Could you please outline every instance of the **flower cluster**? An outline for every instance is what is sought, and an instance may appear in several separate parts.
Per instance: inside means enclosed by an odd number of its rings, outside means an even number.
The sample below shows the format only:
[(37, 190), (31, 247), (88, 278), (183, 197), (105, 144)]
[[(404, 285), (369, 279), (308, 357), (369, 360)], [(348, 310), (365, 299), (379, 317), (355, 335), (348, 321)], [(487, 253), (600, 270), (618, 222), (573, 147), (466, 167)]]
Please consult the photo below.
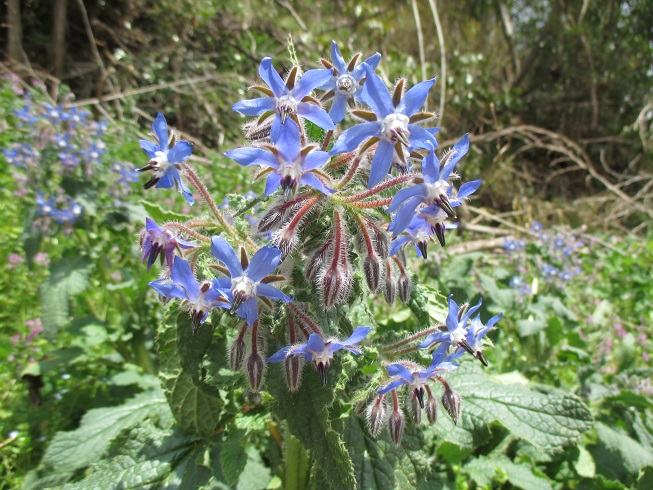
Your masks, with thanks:
[[(156, 143), (142, 139), (141, 146), (150, 161), (139, 171), (151, 173), (145, 188), (177, 188), (191, 205), (194, 200), (185, 182), (189, 182), (209, 208), (212, 217), (159, 225), (148, 219), (141, 235), (142, 259), (149, 269), (160, 257), (161, 277), (149, 284), (163, 299), (177, 299), (189, 314), (194, 332), (212, 316), (229, 314), (242, 319), (229, 349), (230, 367), (244, 370), (252, 390), (261, 388), (266, 363), (283, 363), (289, 390), (300, 389), (303, 366), (312, 362), (323, 385), (328, 385), (328, 373), (338, 351), (361, 355), (374, 331), (369, 327), (345, 328), (337, 319), (347, 315), (349, 305), (358, 300), (351, 292), (366, 287), (356, 277), (362, 277), (370, 294), (381, 294), (390, 305), (398, 298), (405, 304), (413, 298), (412, 275), (404, 248), (410, 242), (426, 260), (428, 242), (434, 239), (445, 246), (444, 230), (456, 228), (456, 209), (481, 186), (480, 180), (463, 183), (457, 190), (452, 183), (457, 165), (469, 150), (469, 135), (463, 136), (449, 151), (437, 153), (436, 128), (420, 125), (436, 117), (422, 108), (436, 79), (426, 80), (406, 90), (406, 80), (402, 78), (391, 91), (375, 71), (381, 57), (378, 53), (363, 59), (359, 52), (347, 63), (334, 41), (330, 60), (322, 59), (323, 68), (302, 71), (295, 65), (283, 79), (269, 58), (262, 59), (258, 72), (263, 84), (250, 87), (262, 96), (237, 102), (232, 109), (253, 119), (243, 125), (250, 145), (225, 152), (225, 156), (240, 165), (260, 168), (256, 178), (266, 178), (264, 193), (239, 210), (217, 205), (188, 161), (193, 148), (169, 131), (164, 115), (158, 114), (152, 127)], [(453, 362), (467, 352), (486, 364), (482, 340), (500, 318), (499, 314), (484, 325), (479, 316), (471, 318), (480, 307), (460, 307), (450, 298), (447, 324), (426, 329), (410, 340), (420, 340), (410, 350), (436, 348), (426, 370), (410, 360), (386, 361), (405, 352), (406, 341), (385, 348), (376, 365), (386, 365), (389, 377), (369, 411), (370, 431), (376, 434), (385, 423), (385, 396), (392, 396), (395, 404), (389, 419), (391, 438), (399, 444), (405, 420), (397, 402), (397, 390), (409, 385), (420, 411), (426, 407), (429, 420), (435, 420), (436, 405), (429, 383), (435, 380), (446, 386), (442, 402), (455, 421), (460, 413), (460, 398), (444, 381), (443, 375), (458, 366)], [(243, 217), (269, 198), (261, 210), (254, 233)], [(266, 357), (266, 341), (270, 335), (278, 348)], [(342, 131), (336, 127), (344, 121), (360, 122)]]

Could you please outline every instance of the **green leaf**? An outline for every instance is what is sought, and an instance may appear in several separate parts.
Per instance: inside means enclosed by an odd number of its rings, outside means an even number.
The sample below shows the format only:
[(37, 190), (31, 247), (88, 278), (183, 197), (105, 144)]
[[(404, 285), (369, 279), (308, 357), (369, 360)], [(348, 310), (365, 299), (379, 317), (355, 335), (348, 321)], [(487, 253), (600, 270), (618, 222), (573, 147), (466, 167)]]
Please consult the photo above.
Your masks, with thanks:
[[(182, 360), (178, 352), (178, 331), (182, 329), (191, 330), (191, 320), (187, 312), (183, 311), (176, 316), (176, 321), (169, 319), (159, 326), (157, 331), (156, 344), (159, 357), (160, 367), (159, 377), (174, 416), (181, 427), (206, 437), (213, 432), (219, 423), (223, 402), (216, 393), (208, 393), (194, 383), (193, 376), (182, 368)], [(202, 327), (208, 329), (208, 324)]]
[[(512, 432), (512, 434), (525, 440), (545, 451), (552, 453), (560, 451), (564, 446), (577, 443), (580, 435), (591, 428), (592, 416), (585, 404), (576, 396), (566, 393), (545, 394), (533, 391), (521, 385), (510, 385), (498, 383), (489, 378), (476, 362), (470, 360), (465, 362), (453, 373), (447, 377), (448, 384), (462, 396), (461, 429), (470, 433), (469, 438), (474, 439), (476, 431), (481, 427), (497, 422)], [(447, 416), (441, 416), (436, 425), (436, 429), (445, 439), (454, 426)]]
[(333, 404), (338, 375), (337, 368), (332, 365), (329, 375), (327, 387), (323, 387), (317, 371), (310, 366), (306, 366), (300, 389), (295, 392), (289, 392), (282, 374), (282, 366), (276, 366), (270, 372), (267, 383), (269, 392), (273, 397), (272, 405), (275, 413), (282, 419), (286, 420), (291, 433), (310, 451), (316, 463), (325, 476), (324, 487), (341, 488), (351, 488), (355, 486), (354, 470), (346, 448), (339, 434), (333, 430), (329, 417), (329, 407)]
[(634, 483), (640, 470), (647, 465), (653, 465), (653, 451), (645, 447), (626, 434), (601, 422), (597, 422), (595, 426), (598, 438), (597, 444), (588, 447), (596, 463), (597, 472), (608, 478), (627, 483)]
[(488, 487), (492, 486), (493, 482), (502, 483), (507, 481), (516, 487), (526, 490), (551, 490), (552, 487), (548, 480), (534, 474), (531, 466), (524, 463), (520, 464), (512, 462), (508, 457), (502, 455), (493, 457), (481, 456), (473, 459), (462, 468), (480, 487)]
[(236, 486), (236, 490), (263, 490), (269, 487), (271, 480), (271, 474), (270, 469), (265, 466), (259, 453), (252, 447), (247, 448), (247, 462), (239, 480)]
[(169, 408), (161, 389), (156, 389), (151, 391), (139, 394), (122, 405), (115, 407), (100, 408), (91, 410), (85, 414), (78, 429), (71, 431), (57, 433), (46, 450), (43, 458), (43, 462), (53, 467), (56, 472), (70, 472), (96, 462), (103, 457), (112, 441), (123, 429), (134, 425), (148, 419), (158, 419), (162, 425), (170, 425), (172, 420)]
[(140, 202), (142, 206), (148, 214), (148, 216), (158, 224), (161, 225), (169, 221), (184, 222), (189, 218), (187, 216), (165, 209), (160, 205), (146, 200), (141, 200)]
[(230, 430), (226, 439), (222, 446), (220, 453), (220, 458), (222, 471), (228, 484), (232, 485), (236, 483), (245, 468), (248, 458), (243, 444), (244, 442), (245, 431), (236, 429), (237, 430)]
[(78, 257), (76, 258), (64, 258), (52, 264), (50, 268), (50, 278), (41, 284), (40, 291), (43, 312), (42, 317), (44, 329), (44, 335), (51, 341), (55, 339), (58, 332), (69, 320), (69, 296), (80, 293), (88, 287), (90, 263), (87, 257)]
[[(397, 446), (387, 439), (387, 434), (376, 439), (368, 433), (363, 419), (357, 416), (352, 416), (338, 422), (352, 459), (356, 478), (356, 488), (363, 489), (414, 488), (426, 485), (433, 476), (430, 472), (429, 461), (423, 449), (426, 444), (421, 430), (411, 423), (407, 425), (401, 445)], [(427, 485), (434, 489), (440, 485), (433, 486)]]
[(481, 287), (499, 308), (499, 310), (507, 311), (514, 310), (516, 295), (514, 291), (510, 289), (502, 288), (496, 283), (495, 279), (482, 273), (478, 273), (479, 281)]
[(637, 481), (637, 490), (650, 490), (653, 486), (653, 466), (645, 466), (641, 471), (639, 477)]

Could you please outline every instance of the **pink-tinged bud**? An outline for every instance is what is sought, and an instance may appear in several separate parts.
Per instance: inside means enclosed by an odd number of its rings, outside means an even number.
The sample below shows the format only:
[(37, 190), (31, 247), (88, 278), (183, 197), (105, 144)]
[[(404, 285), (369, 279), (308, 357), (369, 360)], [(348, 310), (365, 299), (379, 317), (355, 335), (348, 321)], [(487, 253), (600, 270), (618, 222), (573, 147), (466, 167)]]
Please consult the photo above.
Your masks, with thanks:
[(412, 283), (410, 278), (404, 271), (400, 275), (397, 286), (398, 286), (398, 290), (399, 296), (403, 304), (407, 304), (409, 301), (412, 287)]
[(454, 423), (455, 425), (459, 419), (460, 414), (461, 410), (461, 398), (459, 394), (451, 389), (447, 386), (444, 393), (442, 397), (442, 404)]
[(380, 286), (381, 274), (381, 265), (378, 259), (375, 255), (368, 255), (365, 259), (363, 264), (364, 274), (367, 284), (369, 288), (372, 292), (377, 292)]
[(243, 363), (244, 358), (246, 351), (246, 346), (243, 338), (239, 337), (234, 340), (230, 347), (229, 355), (229, 359), (230, 367), (232, 371), (238, 371), (241, 367)]
[(390, 306), (394, 303), (396, 295), (396, 286), (395, 282), (393, 278), (393, 272), (392, 265), (386, 260), (386, 268), (385, 283), (384, 296), (386, 301)]
[(370, 229), (370, 235), (373, 240), (375, 250), (376, 249), (378, 256), (382, 259), (386, 259), (389, 254), (389, 242), (387, 233), (384, 231), (374, 223), (366, 219), (366, 221)]
[(296, 391), (300, 387), (302, 371), (303, 366), (305, 362), (298, 356), (291, 356), (284, 359), (284, 364), (286, 376), (286, 380), (290, 391)]
[(297, 246), (299, 239), (296, 227), (286, 226), (272, 233), (272, 244), (281, 250), (284, 258)]
[(413, 396), (411, 400), (410, 407), (411, 412), (413, 419), (416, 424), (420, 424), (422, 417), (422, 406), (420, 406), (420, 402), (417, 397)]
[(405, 426), (405, 417), (401, 410), (397, 406), (393, 411), (390, 417), (388, 425), (391, 439), (396, 445), (400, 444), (402, 439)]
[(370, 434), (375, 437), (379, 432), (385, 423), (386, 419), (386, 405), (384, 396), (380, 394), (375, 401), (368, 406), (367, 413), (367, 421)]
[(282, 223), (283, 218), (283, 214), (277, 207), (273, 207), (273, 208), (269, 210), (259, 223), (258, 228), (259, 232), (265, 233), (278, 226)]
[(247, 361), (246, 368), (246, 372), (247, 378), (251, 387), (255, 391), (259, 389), (263, 378), (263, 372), (265, 364), (263, 357), (257, 353), (252, 353), (249, 357)]
[(431, 392), (428, 388), (428, 396), (425, 405), (425, 409), (428, 421), (432, 425), (436, 423), (437, 417), (437, 402), (435, 398)]
[(337, 267), (326, 270), (321, 279), (322, 287), (322, 299), (326, 310), (331, 309), (338, 299), (340, 294), (340, 291), (343, 286), (343, 279)]
[(326, 261), (332, 260), (332, 256), (330, 256), (330, 252), (331, 240), (328, 240), (325, 244), (320, 247), (313, 255), (307, 264), (305, 271), (307, 279), (310, 281), (314, 281)]

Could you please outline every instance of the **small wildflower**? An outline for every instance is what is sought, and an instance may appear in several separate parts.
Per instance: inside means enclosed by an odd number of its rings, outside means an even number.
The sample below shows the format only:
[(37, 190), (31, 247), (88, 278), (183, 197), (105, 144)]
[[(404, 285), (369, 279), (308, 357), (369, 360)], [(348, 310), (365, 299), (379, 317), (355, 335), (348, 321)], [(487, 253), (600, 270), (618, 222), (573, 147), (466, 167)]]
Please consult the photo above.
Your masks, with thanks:
[(147, 268), (148, 272), (153, 264), (160, 255), (165, 257), (169, 268), (172, 268), (174, 251), (177, 250), (182, 255), (184, 250), (200, 247), (199, 246), (178, 237), (169, 229), (159, 227), (149, 216), (146, 220), (146, 227), (141, 236), (142, 262), (148, 261)]
[(327, 372), (334, 353), (342, 349), (347, 350), (357, 355), (361, 354), (362, 350), (356, 345), (360, 342), (371, 332), (371, 328), (362, 326), (355, 329), (351, 336), (341, 342), (338, 338), (332, 337), (325, 339), (320, 335), (316, 333), (311, 333), (306, 343), (288, 346), (285, 347), (266, 360), (270, 363), (280, 362), (290, 356), (303, 355), (306, 362), (313, 361), (321, 377), (323, 385), (326, 386), (327, 378)]

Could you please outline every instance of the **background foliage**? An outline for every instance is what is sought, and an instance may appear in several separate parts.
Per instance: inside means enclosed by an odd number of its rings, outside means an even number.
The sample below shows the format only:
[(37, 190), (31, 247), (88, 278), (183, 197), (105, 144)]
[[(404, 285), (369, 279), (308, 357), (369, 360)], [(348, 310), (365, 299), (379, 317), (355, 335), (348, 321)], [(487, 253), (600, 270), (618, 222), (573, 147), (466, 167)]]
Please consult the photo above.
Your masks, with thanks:
[[(92, 487), (134, 486), (150, 481), (152, 487), (303, 488), (310, 482), (327, 481), (336, 487), (394, 487), (649, 488), (653, 473), (652, 343), (653, 299), (649, 286), (653, 253), (651, 196), (653, 128), (653, 4), (645, 1), (380, 1), (364, 4), (347, 0), (298, 4), (271, 0), (215, 1), (30, 1), (22, 2), (22, 49), (30, 65), (7, 61), (0, 93), (0, 146), (39, 144), (46, 173), (24, 183), (25, 172), (1, 156), (0, 255), (0, 488)], [(289, 32), (301, 66), (310, 68), (336, 38), (343, 52), (382, 53), (382, 76), (391, 82), (403, 74), (412, 83), (434, 75), (440, 77), (428, 103), (441, 114), (441, 147), (452, 144), (455, 136), (469, 131), (473, 148), (464, 165), (464, 176), (483, 175), (480, 196), (464, 210), (461, 229), (445, 250), (413, 268), (422, 285), (407, 308), (374, 305), (379, 332), (418, 331), (424, 319), (441, 320), (443, 299), (437, 291), (475, 302), (480, 294), (489, 313), (505, 313), (487, 356), (491, 367), (481, 372), (467, 363), (453, 376), (463, 398), (464, 414), (458, 427), (442, 416), (433, 428), (409, 429), (400, 448), (386, 436), (371, 439), (361, 416), (360, 399), (337, 381), (373, 373), (344, 357), (326, 390), (311, 382), (289, 396), (279, 370), (268, 371), (268, 391), (253, 395), (242, 388), (242, 376), (227, 370), (225, 328), (205, 329), (190, 337), (186, 318), (162, 307), (146, 285), (156, 277), (141, 266), (135, 238), (146, 216), (165, 221), (190, 212), (177, 201), (156, 202), (133, 182), (119, 199), (110, 193), (110, 168), (115, 162), (143, 163), (135, 135), (143, 136), (157, 110), (196, 144), (195, 165), (218, 197), (250, 191), (251, 177), (219, 154), (239, 144), (242, 119), (229, 109), (255, 78), (260, 57), (270, 55), (283, 70), (292, 66), (287, 50)], [(16, 114), (28, 103), (37, 108), (73, 103), (90, 111), (89, 120), (106, 121), (105, 152), (91, 174), (54, 172), (57, 152), (47, 150), (55, 123), (36, 122), (40, 132), (30, 131)], [(82, 217), (70, 225), (42, 226), (36, 201), (38, 191), (66, 194), (84, 207)], [(53, 8), (65, 8), (64, 45), (52, 42)], [(351, 315), (369, 321), (364, 304), (356, 304)], [(52, 66), (56, 49), (64, 53), (63, 67)], [(92, 136), (79, 127), (80, 146)], [(328, 465), (341, 471), (324, 475)], [(295, 414), (318, 414), (304, 420)]]

